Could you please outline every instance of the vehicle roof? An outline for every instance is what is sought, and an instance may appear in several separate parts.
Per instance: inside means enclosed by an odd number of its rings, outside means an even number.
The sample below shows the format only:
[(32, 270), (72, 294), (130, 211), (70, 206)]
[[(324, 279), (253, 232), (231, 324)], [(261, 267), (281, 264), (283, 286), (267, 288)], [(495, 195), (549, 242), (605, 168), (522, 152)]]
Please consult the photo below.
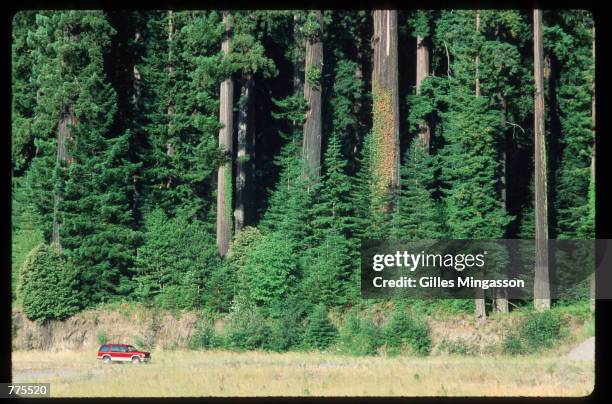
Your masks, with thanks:
[(132, 346), (131, 344), (127, 344), (115, 343), (104, 343), (106, 344), (101, 344), (101, 346), (109, 345), (124, 346)]

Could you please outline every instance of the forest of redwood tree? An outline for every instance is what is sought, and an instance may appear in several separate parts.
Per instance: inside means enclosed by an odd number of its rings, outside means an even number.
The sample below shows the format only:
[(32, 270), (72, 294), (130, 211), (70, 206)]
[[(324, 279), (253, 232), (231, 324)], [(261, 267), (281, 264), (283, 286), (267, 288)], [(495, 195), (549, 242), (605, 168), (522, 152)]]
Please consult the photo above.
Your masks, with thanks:
[[(12, 27), (12, 120), (13, 232), (14, 283), (14, 296), (34, 318), (62, 318), (99, 303), (120, 300), (148, 302), (164, 307), (229, 313), (245, 301), (266, 318), (303, 317), (318, 307), (351, 307), (359, 303), (360, 239), (536, 239), (535, 288), (541, 299), (511, 303), (549, 309), (547, 239), (593, 239), (595, 235), (595, 99), (594, 72), (595, 26), (591, 13), (580, 10), (404, 10), (100, 11), (44, 11), (17, 12)], [(28, 277), (18, 275), (22, 262), (35, 269), (37, 252), (60, 263), (46, 267), (64, 280), (55, 291), (59, 309), (50, 314), (25, 297)], [(461, 304), (483, 322), (491, 310), (507, 312), (511, 305), (501, 292), (488, 302), (482, 297)], [(58, 252), (48, 256), (49, 245)]]

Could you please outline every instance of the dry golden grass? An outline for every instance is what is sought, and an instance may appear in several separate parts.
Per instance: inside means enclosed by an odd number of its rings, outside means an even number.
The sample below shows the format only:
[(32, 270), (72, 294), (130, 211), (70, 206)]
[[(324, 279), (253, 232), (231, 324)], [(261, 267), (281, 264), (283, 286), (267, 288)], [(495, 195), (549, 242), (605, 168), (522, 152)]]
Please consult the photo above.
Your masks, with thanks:
[(594, 362), (574, 362), (556, 357), (501, 357), (491, 358), (438, 356), (423, 358), (350, 357), (316, 353), (273, 353), (253, 352), (237, 353), (221, 351), (166, 351), (152, 352), (153, 362), (145, 365), (119, 364), (105, 365), (96, 361), (94, 352), (62, 352), (18, 351), (13, 353), (13, 369), (14, 381), (26, 382), (51, 382), (51, 396), (64, 397), (139, 396), (144, 397), (171, 396), (582, 396), (590, 394), (594, 385)]

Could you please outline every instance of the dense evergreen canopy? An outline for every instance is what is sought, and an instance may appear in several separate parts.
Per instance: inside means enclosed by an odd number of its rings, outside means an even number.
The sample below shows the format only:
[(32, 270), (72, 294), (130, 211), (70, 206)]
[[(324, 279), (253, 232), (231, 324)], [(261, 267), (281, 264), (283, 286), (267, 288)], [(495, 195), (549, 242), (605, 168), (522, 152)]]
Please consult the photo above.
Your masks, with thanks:
[[(301, 302), (310, 314), (308, 333), (311, 345), (325, 347), (334, 336), (323, 307), (351, 306), (359, 299), (359, 239), (513, 238), (533, 237), (534, 62), (531, 11), (477, 10), (398, 11), (397, 26), (382, 27), (397, 34), (398, 66), (382, 66), (397, 72), (397, 100), (373, 83), (373, 58), (380, 43), (369, 11), (231, 11), (232, 25), (226, 34), (222, 11), (22, 11), (13, 20), (12, 170), (22, 210), (14, 234), (34, 226), (55, 249), (37, 247), (25, 268), (24, 280), (41, 267), (34, 260), (52, 260), (49, 277), (60, 275), (59, 263), (66, 259), (77, 278), (64, 286), (79, 290), (79, 306), (120, 299), (142, 300), (176, 308), (208, 308), (226, 313), (239, 296), (275, 319), (280, 308)], [(547, 173), (551, 238), (594, 238), (594, 203), (592, 161), (594, 154), (593, 18), (587, 11), (543, 11)], [(226, 257), (217, 256), (215, 244), (217, 169), (228, 162), (227, 216), (241, 218)], [(236, 88), (232, 101), (234, 153), (219, 147), (221, 82), (229, 78)], [(399, 131), (400, 179), (389, 188), (379, 186), (387, 177), (389, 124)], [(426, 45), (429, 72), (416, 91), (416, 37)], [(319, 145), (305, 144), (303, 126), (308, 119), (322, 127)], [(75, 306), (67, 300), (65, 308), (47, 314), (58, 318), (72, 312)], [(225, 56), (221, 44), (228, 34), (233, 41)], [(318, 176), (307, 173), (312, 165), (322, 167)], [(424, 129), (430, 132), (430, 140), (420, 141)], [(32, 317), (44, 317), (46, 312), (34, 309)], [(320, 42), (322, 55), (312, 54)]]

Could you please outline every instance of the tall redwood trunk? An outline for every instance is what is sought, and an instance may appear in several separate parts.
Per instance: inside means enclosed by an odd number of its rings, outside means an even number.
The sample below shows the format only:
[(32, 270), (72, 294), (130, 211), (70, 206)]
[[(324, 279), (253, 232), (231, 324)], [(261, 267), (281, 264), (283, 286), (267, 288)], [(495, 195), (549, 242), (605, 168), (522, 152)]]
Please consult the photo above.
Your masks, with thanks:
[(245, 225), (247, 220), (247, 212), (246, 206), (248, 199), (249, 184), (248, 183), (248, 167), (250, 167), (250, 158), (249, 147), (252, 142), (250, 137), (252, 137), (250, 121), (250, 117), (252, 113), (252, 104), (253, 78), (251, 74), (247, 74), (243, 77), (243, 81), (240, 92), (240, 101), (238, 117), (237, 134), (236, 176), (235, 193), (235, 206), (234, 210), (235, 228), (236, 232), (240, 231)]
[[(506, 149), (509, 143), (506, 130), (507, 126), (507, 101), (504, 95), (499, 94), (499, 104), (501, 111), (501, 125), (503, 132), (504, 139), (502, 144), (501, 157), (500, 190), (500, 196), (503, 202), (504, 209), (507, 209), (507, 154)], [(496, 312), (503, 312), (505, 313), (509, 311), (509, 303), (507, 297), (507, 290), (503, 288), (494, 288), (495, 298), (494, 303)]]
[(542, 11), (535, 8), (533, 13), (534, 45), (534, 74), (536, 87), (534, 98), (534, 131), (535, 189), (535, 268), (534, 291), (534, 305), (537, 310), (545, 310), (550, 308), (550, 296), (548, 254), (548, 223), (547, 190), (546, 146), (545, 139), (544, 102), (543, 53), (542, 30)]
[[(232, 224), (231, 216), (232, 170), (232, 159), (233, 106), (233, 82), (231, 77), (227, 77), (220, 85), (220, 123), (223, 125), (219, 132), (219, 145), (227, 154), (227, 160), (218, 168), (217, 211), (216, 234), (216, 241), (219, 255), (223, 256), (228, 252), (231, 235), (231, 228)], [(225, 56), (229, 54), (231, 46), (231, 34), (232, 18), (229, 11), (223, 11), (223, 19), (225, 26), (225, 34), (222, 43), (222, 50)]]
[(397, 10), (373, 10), (373, 17), (374, 34), (372, 39), (373, 53), (372, 87), (373, 99), (373, 124), (374, 146), (379, 157), (374, 164), (374, 172), (380, 183), (378, 187), (386, 192), (395, 192), (399, 185), (399, 107), (398, 84), (398, 47)]
[[(71, 105), (63, 104), (61, 108), (57, 134), (57, 155), (56, 164), (64, 170), (66, 165), (72, 164), (73, 159), (66, 146), (68, 142), (75, 141), (71, 131), (71, 127), (77, 124), (75, 113)], [(61, 211), (60, 206), (63, 199), (62, 193), (55, 186), (54, 195), (53, 218), (51, 239), (52, 243), (56, 243), (60, 251), (62, 250), (61, 239)], [(64, 35), (69, 41), (76, 42), (80, 40), (80, 36), (69, 32), (69, 28), (66, 28)], [(66, 63), (63, 59), (61, 64), (62, 66)]]
[(312, 82), (312, 78), (308, 78), (311, 72), (317, 72), (320, 79), (323, 66), (323, 45), (322, 40), (323, 20), (323, 16), (320, 10), (313, 11), (316, 15), (320, 28), (315, 36), (305, 40), (305, 66), (304, 97), (308, 104), (308, 108), (303, 128), (303, 135), (302, 154), (306, 164), (307, 176), (314, 179), (320, 177), (321, 161), (322, 128), (321, 95), (321, 82)]
[[(66, 143), (72, 141), (73, 137), (71, 132), (70, 127), (76, 125), (76, 118), (70, 106), (64, 106), (60, 115), (60, 119), (58, 124), (57, 139), (57, 164), (61, 167), (71, 163), (73, 160), (66, 147)], [(56, 244), (61, 252), (62, 249), (60, 232), (61, 222), (61, 216), (60, 205), (63, 199), (63, 195), (57, 189), (54, 193), (54, 209), (52, 229), (52, 236), (51, 241)]]
[[(420, 96), (421, 90), (421, 85), (424, 79), (430, 75), (430, 52), (427, 39), (421, 36), (417, 36), (416, 41), (416, 94)], [(421, 142), (426, 149), (429, 150), (431, 141), (431, 133), (429, 124), (426, 120), (419, 123), (418, 130), (418, 136)]]
[[(486, 320), (486, 304), (484, 294), (484, 290), (479, 288), (476, 293), (477, 297), (475, 301), (475, 313), (477, 320), (482, 321)], [(480, 97), (480, 87), (479, 68), (479, 64), (480, 60), (479, 53), (477, 53), (475, 59), (475, 93), (476, 97)], [(476, 10), (476, 30), (478, 36), (480, 27), (480, 12)]]

